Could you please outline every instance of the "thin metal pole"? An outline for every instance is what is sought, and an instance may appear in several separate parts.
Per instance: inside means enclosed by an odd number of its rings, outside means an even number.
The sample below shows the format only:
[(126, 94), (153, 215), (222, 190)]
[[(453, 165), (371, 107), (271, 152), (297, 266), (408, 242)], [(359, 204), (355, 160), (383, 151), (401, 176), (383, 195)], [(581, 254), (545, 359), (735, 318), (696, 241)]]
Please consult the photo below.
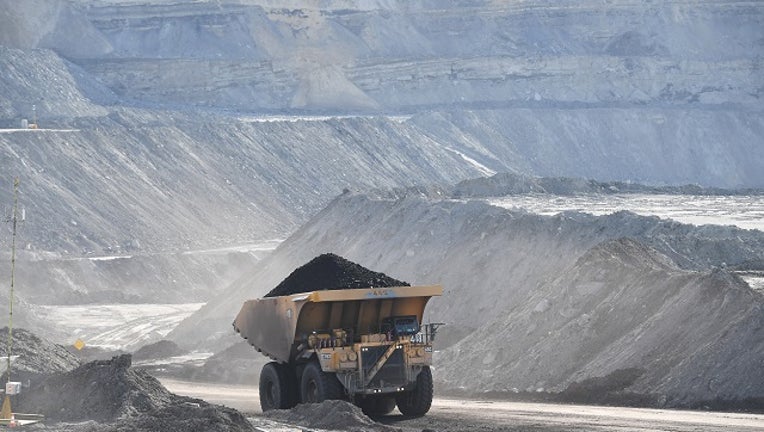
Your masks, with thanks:
[(10, 299), (9, 308), (9, 321), (8, 334), (7, 357), (7, 381), (11, 382), (11, 357), (13, 342), (12, 335), (13, 323), (12, 319), (13, 313), (14, 291), (15, 271), (15, 265), (16, 251), (15, 246), (17, 223), (18, 192), (19, 182), (19, 178), (14, 178), (14, 198), (12, 220), (12, 244), (11, 267)]

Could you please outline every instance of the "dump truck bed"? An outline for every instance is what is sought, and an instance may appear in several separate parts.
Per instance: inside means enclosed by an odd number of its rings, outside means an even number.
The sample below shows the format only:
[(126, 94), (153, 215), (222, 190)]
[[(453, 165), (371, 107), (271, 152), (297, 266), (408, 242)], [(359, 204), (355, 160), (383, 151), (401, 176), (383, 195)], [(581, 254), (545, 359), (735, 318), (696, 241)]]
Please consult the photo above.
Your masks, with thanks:
[(387, 317), (408, 315), (415, 316), (421, 324), (425, 306), (431, 297), (442, 295), (442, 286), (436, 285), (377, 288), (328, 290), (300, 293), (284, 296), (249, 300), (245, 302), (233, 323), (235, 330), (259, 351), (277, 361), (283, 363), (289, 362), (297, 352), (297, 348), (306, 340), (309, 335), (318, 331), (330, 332), (334, 329), (343, 329), (349, 333), (351, 340), (365, 334), (379, 333), (379, 322)]

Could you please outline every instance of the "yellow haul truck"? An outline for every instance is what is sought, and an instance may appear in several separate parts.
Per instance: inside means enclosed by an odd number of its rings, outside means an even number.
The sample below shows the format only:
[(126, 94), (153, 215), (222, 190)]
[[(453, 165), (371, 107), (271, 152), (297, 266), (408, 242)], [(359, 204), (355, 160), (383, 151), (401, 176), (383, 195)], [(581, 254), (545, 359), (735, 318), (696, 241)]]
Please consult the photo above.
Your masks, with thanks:
[(389, 413), (397, 406), (404, 415), (422, 416), (431, 408), (433, 385), (430, 367), (432, 363), (432, 343), (439, 324), (421, 325), (425, 307), (430, 298), (443, 294), (441, 285), (358, 289), (322, 290), (246, 301), (234, 322), (234, 328), (258, 350), (274, 360), (263, 367), (260, 377), (259, 390), (262, 410), (291, 408), (298, 403), (320, 402), (329, 399), (347, 399), (361, 407), (367, 414), (380, 415)]

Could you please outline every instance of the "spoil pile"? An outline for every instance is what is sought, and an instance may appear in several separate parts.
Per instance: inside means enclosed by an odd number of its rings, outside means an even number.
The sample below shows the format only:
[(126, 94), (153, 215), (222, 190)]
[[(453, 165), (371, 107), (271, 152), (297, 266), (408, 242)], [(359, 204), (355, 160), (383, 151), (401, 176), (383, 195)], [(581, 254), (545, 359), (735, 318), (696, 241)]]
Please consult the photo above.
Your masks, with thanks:
[(137, 361), (142, 360), (147, 360), (160, 359), (183, 355), (187, 353), (187, 351), (181, 348), (174, 342), (167, 340), (161, 340), (154, 343), (143, 346), (133, 353), (133, 359)]
[(753, 407), (761, 410), (764, 393), (764, 382), (750, 378), (764, 375), (764, 348), (762, 337), (764, 296), (754, 291), (740, 278), (721, 269), (703, 272), (681, 270), (665, 255), (632, 239), (622, 238), (604, 242), (592, 248), (578, 259), (576, 263), (547, 284), (540, 285), (520, 304), (504, 316), (479, 328), (480, 344), (475, 344), (475, 338), (467, 338), (444, 350), (438, 360), (438, 377), (442, 389), (462, 389), (472, 393), (493, 392), (510, 396), (517, 394), (561, 393), (564, 400), (588, 403), (622, 403), (675, 408), (699, 408), (704, 406)]
[(320, 290), (332, 290), (352, 288), (411, 286), (408, 283), (394, 279), (382, 273), (372, 271), (360, 265), (332, 253), (327, 253), (318, 256), (306, 264), (296, 269), (285, 279), (264, 297), (273, 297)]
[(199, 381), (238, 384), (249, 384), (254, 385), (258, 382), (261, 369), (270, 359), (257, 353), (247, 341), (241, 341), (220, 352), (208, 358), (201, 367), (194, 367), (184, 378)]
[(257, 353), (252, 345), (245, 341), (240, 341), (211, 356), (200, 365), (195, 363), (146, 365), (139, 365), (140, 369), (148, 370), (152, 375), (160, 377), (170, 377), (178, 379), (197, 382), (222, 383), (257, 386), (261, 369), (270, 359)]
[(253, 431), (251, 424), (237, 410), (208, 404), (201, 400), (176, 395), (169, 392), (153, 377), (144, 371), (131, 369), (131, 355), (121, 355), (110, 360), (87, 363), (69, 372), (52, 375), (17, 397), (17, 405), (25, 410), (42, 414), (49, 420), (63, 422), (95, 421), (108, 424), (101, 430), (166, 431), (202, 430), (209, 431)]
[(364, 414), (360, 408), (348, 402), (339, 400), (328, 400), (320, 403), (302, 404), (288, 410), (271, 410), (264, 413), (265, 417), (285, 423), (299, 425), (317, 429), (338, 430), (356, 432), (376, 431), (380, 432), (399, 431), (398, 429), (377, 423)]
[[(45, 376), (51, 374), (65, 372), (73, 369), (80, 365), (78, 358), (62, 346), (42, 339), (27, 330), (16, 328), (13, 332), (13, 343), (12, 354), (19, 357), (12, 358), (11, 371), (11, 377), (13, 381), (25, 382), (29, 381), (33, 383)], [(0, 369), (3, 381), (7, 380), (6, 370), (7, 366), (5, 359), (0, 362)], [(8, 333), (8, 327), (3, 327), (0, 331), (0, 340), (4, 341)]]

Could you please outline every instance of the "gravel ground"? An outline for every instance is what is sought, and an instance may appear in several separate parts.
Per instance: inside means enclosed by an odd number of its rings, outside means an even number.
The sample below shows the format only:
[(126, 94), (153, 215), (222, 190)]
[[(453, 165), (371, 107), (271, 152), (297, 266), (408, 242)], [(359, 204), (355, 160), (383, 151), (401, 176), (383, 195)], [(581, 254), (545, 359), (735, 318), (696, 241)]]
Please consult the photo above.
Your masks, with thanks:
[[(687, 432), (728, 431), (751, 432), (764, 430), (764, 414), (646, 409), (563, 404), (537, 403), (436, 397), (429, 413), (422, 418), (407, 418), (394, 411), (391, 415), (373, 418), (376, 423), (396, 428), (406, 432), (436, 431), (445, 432), (543, 431), (548, 432), (577, 431), (660, 432)], [(246, 413), (250, 422), (258, 429), (265, 432), (314, 430), (318, 425), (299, 426), (291, 414), (278, 418), (268, 418), (260, 412), (257, 386), (201, 386), (197, 384), (168, 380), (162, 380), (163, 384), (171, 391), (234, 407)], [(377, 431), (380, 425), (372, 424), (368, 430)]]

